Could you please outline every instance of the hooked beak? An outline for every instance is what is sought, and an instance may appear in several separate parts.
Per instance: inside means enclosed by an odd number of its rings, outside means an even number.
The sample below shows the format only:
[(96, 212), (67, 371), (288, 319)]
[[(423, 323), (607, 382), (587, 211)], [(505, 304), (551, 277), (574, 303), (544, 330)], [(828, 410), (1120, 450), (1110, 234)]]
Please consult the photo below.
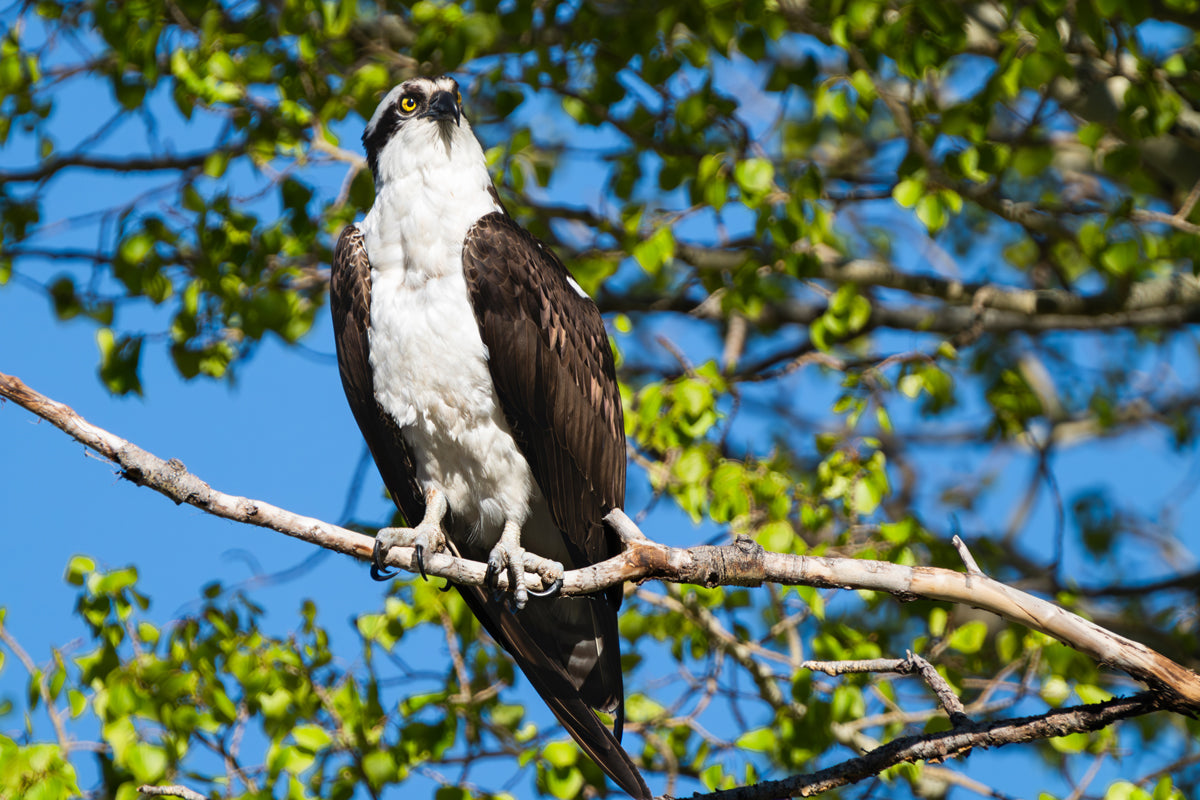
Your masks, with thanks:
[(427, 109), (420, 117), (429, 118), (440, 121), (453, 121), (457, 127), (460, 123), (461, 112), (454, 94), (447, 91), (439, 91), (434, 94)]

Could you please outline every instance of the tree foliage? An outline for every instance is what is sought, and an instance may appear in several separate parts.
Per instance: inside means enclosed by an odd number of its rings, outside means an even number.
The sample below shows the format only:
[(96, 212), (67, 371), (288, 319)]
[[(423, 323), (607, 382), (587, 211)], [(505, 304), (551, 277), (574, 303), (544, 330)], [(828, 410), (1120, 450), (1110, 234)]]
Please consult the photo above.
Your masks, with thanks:
[[(0, 285), (44, 295), (59, 319), (88, 318), (96, 327), (100, 378), (113, 394), (146, 392), (139, 365), (148, 348), (167, 348), (181, 377), (232, 380), (264, 337), (303, 342), (325, 300), (332, 240), (374, 197), (355, 138), (385, 90), (413, 74), (455, 73), (511, 214), (555, 247), (613, 322), (635, 471), (631, 477), (710, 531), (751, 537), (772, 551), (958, 566), (950, 536), (962, 532), (988, 575), (1038, 591), (1195, 669), (1197, 576), (1173, 554), (1198, 550), (1173, 524), (1173, 508), (1122, 493), (1129, 460), (1191, 451), (1198, 402), (1192, 323), (1200, 317), (1200, 39), (1196, 0), (999, 3), (805, 2), (431, 2), (46, 2), (11, 4), (0, 44)], [(244, 797), (373, 797), (417, 774), (438, 781), (437, 800), (500, 794), (518, 770), (551, 797), (575, 797), (602, 777), (572, 745), (539, 732), (512, 695), (513, 666), (481, 635), (460, 602), (419, 581), (394, 584), (379, 612), (359, 617), (355, 647), (335, 656), (315, 605), (305, 605), (290, 636), (267, 636), (253, 600), (212, 587), (201, 610), (167, 626), (150, 617), (133, 569), (104, 572), (79, 559), (68, 570), (91, 648), (31, 668), (27, 713), (50, 712), (57, 740), (9, 731), (0, 738), (0, 796), (133, 798), (138, 783), (180, 782), (205, 793)], [(825, 766), (903, 735), (950, 726), (925, 690), (892, 676), (821, 677), (800, 663), (925, 655), (980, 719), (1104, 699), (1130, 688), (1083, 655), (1042, 635), (961, 609), (799, 588), (643, 587), (630, 590), (621, 622), (630, 684), (626, 745), (659, 790), (721, 789)], [(1167, 799), (1197, 792), (1196, 721), (1166, 715), (1028, 745), (1029, 757), (1078, 780), (1096, 759), (1153, 750), (1154, 764), (1126, 757), (1125, 781), (1079, 789), (1094, 797)], [(897, 795), (938, 796), (960, 783), (969, 766), (905, 765), (882, 776)], [(414, 696), (395, 686), (397, 641), (448, 641), (453, 659), (418, 666), (429, 691)], [(1062, 492), (1055, 458), (1068, 450), (1096, 455), (1100, 478)], [(99, 771), (82, 782), (76, 726), (98, 739)], [(82, 120), (72, 105), (82, 93), (104, 96), (106, 113)]]

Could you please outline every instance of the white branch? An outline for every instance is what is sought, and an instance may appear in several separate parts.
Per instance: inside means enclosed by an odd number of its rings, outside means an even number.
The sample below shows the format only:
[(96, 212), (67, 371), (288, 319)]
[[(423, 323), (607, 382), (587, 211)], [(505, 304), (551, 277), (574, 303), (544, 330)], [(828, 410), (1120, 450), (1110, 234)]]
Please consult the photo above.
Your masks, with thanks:
[[(1102, 663), (1121, 670), (1158, 692), (1165, 707), (1192, 714), (1200, 710), (1200, 676), (1140, 643), (1119, 636), (1052, 603), (1003, 584), (981, 574), (928, 567), (907, 567), (879, 561), (806, 556), (769, 552), (748, 538), (739, 537), (732, 545), (673, 548), (652, 541), (618, 508), (606, 518), (625, 542), (626, 551), (603, 562), (565, 573), (562, 592), (566, 595), (591, 594), (625, 581), (657, 580), (712, 586), (724, 585), (759, 586), (763, 583), (883, 591), (903, 600), (923, 598), (977, 607), (1051, 636)], [(362, 560), (371, 558), (373, 538), (255, 500), (219, 492), (191, 473), (177, 459), (164, 460), (86, 421), (67, 406), (41, 395), (16, 378), (0, 373), (0, 397), (8, 397), (118, 465), (127, 479), (218, 516), (268, 528)], [(425, 555), (425, 573), (460, 584), (483, 585), (486, 565), (440, 553)], [(397, 546), (388, 552), (387, 564), (416, 573), (415, 550)], [(526, 573), (527, 588), (543, 589), (539, 575)], [(502, 574), (499, 586), (508, 587)]]

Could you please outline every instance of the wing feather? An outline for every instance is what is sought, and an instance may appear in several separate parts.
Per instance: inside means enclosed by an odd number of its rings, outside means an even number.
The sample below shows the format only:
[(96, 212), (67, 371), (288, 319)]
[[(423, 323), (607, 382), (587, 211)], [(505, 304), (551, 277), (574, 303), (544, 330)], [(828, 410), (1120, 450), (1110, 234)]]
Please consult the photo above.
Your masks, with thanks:
[[(619, 552), (619, 543), (602, 523), (603, 515), (624, 503), (626, 467), (623, 419), (612, 353), (603, 321), (595, 304), (572, 288), (567, 270), (552, 251), (506, 216), (498, 212), (484, 216), (469, 230), (464, 248), (464, 267), (483, 341), (489, 352), (489, 369), (508, 421), (549, 504), (554, 522), (583, 556), (583, 564), (595, 563)], [(619, 605), (619, 590), (612, 600)]]
[(370, 363), (369, 327), (371, 294), (370, 263), (361, 232), (352, 224), (342, 231), (335, 249), (331, 272), (330, 299), (340, 376), (352, 412), (392, 498), (410, 525), (420, 521), (424, 513), (424, 497), (416, 482), (413, 457), (395, 422), (375, 401), (373, 373)]
[[(568, 569), (594, 564), (619, 552), (619, 541), (603, 522), (605, 514), (624, 503), (626, 470), (624, 426), (612, 352), (597, 306), (573, 288), (565, 267), (547, 247), (501, 212), (483, 216), (467, 234), (463, 255), (464, 270), (481, 336), (489, 354), (489, 371), (507, 421), (573, 557)], [(517, 616), (471, 587), (460, 587), (465, 599), (495, 638), (510, 652), (548, 706), (585, 751), (633, 798), (650, 798), (646, 784), (619, 743), (623, 714), (623, 688), (616, 614), (622, 595), (618, 585), (603, 596), (533, 602)], [(615, 736), (601, 724), (589, 707), (616, 714)]]

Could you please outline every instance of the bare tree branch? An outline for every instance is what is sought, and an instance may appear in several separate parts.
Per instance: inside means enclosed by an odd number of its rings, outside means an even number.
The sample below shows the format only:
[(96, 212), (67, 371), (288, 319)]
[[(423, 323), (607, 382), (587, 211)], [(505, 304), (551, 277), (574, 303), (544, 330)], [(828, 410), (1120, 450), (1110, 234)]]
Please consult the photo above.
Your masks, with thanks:
[(816, 772), (707, 794), (694, 794), (690, 800), (777, 800), (794, 797), (808, 797), (871, 777), (896, 764), (924, 760), (936, 761), (967, 754), (976, 747), (992, 747), (1061, 736), (1070, 733), (1099, 730), (1119, 720), (1146, 714), (1159, 709), (1158, 698), (1150, 692), (1133, 697), (1051, 711), (1038, 716), (983, 723), (971, 723), (946, 731), (900, 738), (881, 746), (862, 756)]
[[(759, 586), (765, 583), (884, 591), (903, 600), (923, 598), (977, 607), (1051, 636), (1102, 663), (1123, 671), (1156, 691), (1155, 706), (1193, 715), (1200, 710), (1200, 676), (1144, 645), (1125, 638), (1050, 603), (984, 576), (929, 567), (906, 567), (880, 561), (791, 555), (766, 551), (751, 540), (739, 537), (732, 545), (673, 548), (649, 540), (619, 508), (605, 518), (626, 543), (626, 551), (606, 561), (566, 573), (562, 593), (569, 595), (593, 593), (625, 581), (657, 580), (703, 585)], [(85, 420), (67, 406), (41, 395), (16, 378), (0, 373), (0, 397), (8, 397), (120, 466), (124, 478), (215, 515), (268, 528), (362, 560), (370, 558), (373, 538), (262, 502), (219, 492), (191, 473), (177, 459), (164, 460)], [(442, 554), (426, 555), (425, 572), (461, 584), (483, 585), (486, 565)], [(392, 548), (387, 559), (390, 565), (417, 572), (413, 548)], [(531, 589), (542, 589), (540, 577), (530, 572), (524, 578)]]

